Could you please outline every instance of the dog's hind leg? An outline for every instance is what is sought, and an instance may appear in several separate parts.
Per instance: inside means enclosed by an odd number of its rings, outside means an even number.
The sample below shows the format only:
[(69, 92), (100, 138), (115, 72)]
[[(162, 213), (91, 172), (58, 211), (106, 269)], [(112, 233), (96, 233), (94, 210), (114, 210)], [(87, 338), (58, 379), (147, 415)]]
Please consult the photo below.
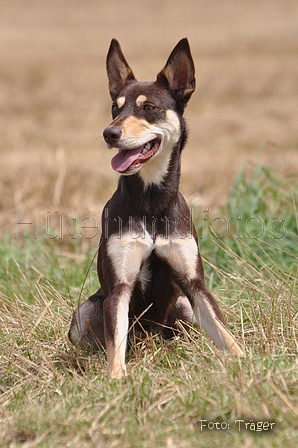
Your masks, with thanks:
[(226, 326), (224, 319), (215, 299), (202, 282), (197, 280), (192, 287), (191, 283), (184, 287), (184, 291), (187, 291), (189, 299), (185, 296), (180, 296), (177, 301), (167, 320), (167, 325), (173, 325), (175, 320), (179, 319), (185, 322), (191, 323), (204, 329), (209, 336), (221, 350), (228, 350), (232, 353), (238, 355), (243, 356), (243, 353), (232, 334)]
[(206, 332), (209, 336), (221, 350), (227, 350), (236, 355), (243, 356), (244, 354), (233, 335), (228, 329), (226, 325), (222, 314), (214, 298), (200, 279), (190, 281), (184, 292), (186, 292), (194, 311), (195, 320)]
[(155, 241), (157, 255), (164, 259), (168, 263), (172, 270), (174, 280), (183, 293), (189, 300), (194, 313), (196, 324), (200, 325), (221, 350), (228, 350), (233, 353), (243, 357), (243, 353), (232, 334), (226, 326), (223, 316), (215, 299), (206, 287), (203, 279), (204, 275), (201, 259), (198, 250), (197, 244), (194, 238), (180, 238), (176, 237), (171, 239), (160, 238)]
[(103, 319), (103, 303), (105, 296), (101, 288), (85, 302), (74, 311), (68, 335), (69, 338), (72, 343), (84, 347), (89, 344), (94, 348), (98, 350), (99, 349), (105, 348), (104, 326)]
[(180, 320), (187, 323), (193, 323), (196, 325), (197, 323), (195, 319), (194, 313), (190, 303), (187, 297), (182, 295), (178, 297), (178, 298), (175, 305), (169, 314), (166, 321), (166, 325), (172, 326), (175, 325), (175, 320)]

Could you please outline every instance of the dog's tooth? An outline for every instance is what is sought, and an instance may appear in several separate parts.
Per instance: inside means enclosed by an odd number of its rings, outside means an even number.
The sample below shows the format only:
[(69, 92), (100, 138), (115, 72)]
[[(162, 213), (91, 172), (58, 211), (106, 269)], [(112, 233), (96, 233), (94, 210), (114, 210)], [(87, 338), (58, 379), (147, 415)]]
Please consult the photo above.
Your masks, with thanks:
[(152, 149), (153, 145), (154, 147), (154, 142), (153, 140), (151, 141), (146, 143), (143, 148), (141, 152), (142, 154), (146, 154), (147, 151)]

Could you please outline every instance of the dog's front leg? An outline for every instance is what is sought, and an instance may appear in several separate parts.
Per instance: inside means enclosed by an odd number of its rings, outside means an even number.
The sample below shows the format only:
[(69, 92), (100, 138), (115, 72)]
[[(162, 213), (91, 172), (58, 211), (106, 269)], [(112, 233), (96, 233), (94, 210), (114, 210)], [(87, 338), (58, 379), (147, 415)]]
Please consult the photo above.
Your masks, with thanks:
[(131, 289), (128, 285), (119, 286), (115, 292), (106, 298), (103, 305), (104, 319), (104, 329), (107, 354), (108, 368), (109, 377), (118, 379), (126, 375), (125, 355), (126, 349), (127, 336), (129, 321), (128, 317), (130, 296), (131, 294)]
[(105, 279), (106, 287), (108, 291), (103, 305), (104, 319), (104, 328), (107, 353), (108, 367), (109, 376), (112, 378), (120, 378), (126, 374), (125, 357), (126, 346), (129, 321), (129, 305), (132, 293), (140, 271), (143, 262), (149, 256), (153, 249), (153, 245), (152, 241), (149, 237), (141, 238), (131, 232), (126, 232), (120, 240), (116, 235), (112, 235), (108, 240), (107, 245), (107, 254), (111, 263), (101, 263), (102, 269), (99, 273), (100, 275), (100, 280)]

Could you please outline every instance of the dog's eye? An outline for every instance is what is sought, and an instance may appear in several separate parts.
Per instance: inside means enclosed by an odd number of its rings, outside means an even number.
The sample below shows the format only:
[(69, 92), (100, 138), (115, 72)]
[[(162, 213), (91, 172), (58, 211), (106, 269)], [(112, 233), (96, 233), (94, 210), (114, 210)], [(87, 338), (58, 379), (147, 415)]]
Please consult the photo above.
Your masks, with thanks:
[(143, 106), (143, 110), (147, 112), (150, 112), (154, 110), (154, 106), (147, 104)]
[(117, 105), (115, 104), (113, 105), (112, 106), (112, 110), (114, 113), (118, 113), (119, 109)]

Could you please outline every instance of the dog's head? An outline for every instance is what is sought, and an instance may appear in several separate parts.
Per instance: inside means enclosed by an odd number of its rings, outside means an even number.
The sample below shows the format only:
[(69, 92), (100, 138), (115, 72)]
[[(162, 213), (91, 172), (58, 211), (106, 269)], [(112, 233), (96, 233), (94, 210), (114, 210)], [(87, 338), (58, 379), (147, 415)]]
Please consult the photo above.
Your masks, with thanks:
[(138, 82), (127, 62), (117, 41), (112, 39), (107, 58), (107, 70), (109, 81), (109, 88), (112, 101), (112, 113), (113, 121), (103, 132), (104, 139), (108, 148), (118, 148), (119, 152), (112, 159), (112, 168), (123, 175), (131, 175), (139, 172), (145, 184), (160, 184), (168, 170), (172, 149), (181, 142), (184, 131), (183, 111), (195, 89), (194, 66), (187, 39), (182, 39), (176, 46), (170, 55), (166, 64), (162, 71), (158, 74), (155, 82)]

